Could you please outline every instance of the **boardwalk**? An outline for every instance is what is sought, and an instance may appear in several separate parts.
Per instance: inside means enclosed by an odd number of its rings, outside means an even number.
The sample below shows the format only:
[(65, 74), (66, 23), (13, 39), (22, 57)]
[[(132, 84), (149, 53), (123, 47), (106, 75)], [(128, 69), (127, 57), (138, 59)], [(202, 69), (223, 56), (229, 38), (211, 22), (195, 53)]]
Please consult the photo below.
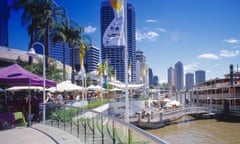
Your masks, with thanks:
[(196, 114), (206, 114), (210, 113), (209, 108), (203, 107), (183, 107), (179, 108), (173, 109), (158, 111), (150, 111), (148, 108), (148, 114), (144, 116), (143, 113), (139, 113), (137, 117), (134, 117), (130, 119), (131, 123), (143, 128), (158, 128), (163, 126), (168, 122), (173, 121), (185, 115)]
[(0, 139), (1, 143), (10, 144), (82, 144), (81, 140), (66, 132), (59, 129), (48, 126), (43, 124), (37, 123), (35, 124), (33, 124), (32, 127), (19, 127), (7, 130), (0, 131)]

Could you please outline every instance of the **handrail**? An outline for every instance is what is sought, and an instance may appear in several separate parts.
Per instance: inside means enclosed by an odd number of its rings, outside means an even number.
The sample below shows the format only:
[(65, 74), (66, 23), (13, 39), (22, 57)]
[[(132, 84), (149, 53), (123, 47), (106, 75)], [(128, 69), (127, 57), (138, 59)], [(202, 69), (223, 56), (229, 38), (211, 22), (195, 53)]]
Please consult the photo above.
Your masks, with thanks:
[[(167, 144), (167, 142), (137, 127), (122, 120), (115, 118), (103, 113), (93, 110), (87, 110), (79, 107), (60, 104), (50, 104), (52, 105), (47, 105), (47, 109), (46, 114), (47, 112), (46, 120), (47, 118), (46, 124), (50, 124), (50, 125), (70, 132), (71, 134), (76, 135), (81, 138), (82, 142), (84, 140), (85, 143), (92, 143), (95, 141), (103, 141), (101, 142), (108, 141), (106, 142), (112, 141), (112, 143), (116, 143), (120, 142), (119, 136), (121, 136), (121, 141), (123, 137), (124, 139), (124, 143), (135, 143), (143, 141), (144, 143), (159, 144)], [(89, 128), (88, 122), (91, 122), (91, 126)], [(99, 127), (101, 127), (101, 131), (99, 131)]]

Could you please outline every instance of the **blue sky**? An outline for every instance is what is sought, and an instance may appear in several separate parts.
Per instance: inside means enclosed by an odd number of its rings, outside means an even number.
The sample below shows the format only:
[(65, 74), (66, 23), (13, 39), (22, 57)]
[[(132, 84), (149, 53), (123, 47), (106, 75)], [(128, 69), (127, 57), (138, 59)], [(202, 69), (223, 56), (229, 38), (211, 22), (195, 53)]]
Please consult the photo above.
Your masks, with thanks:
[[(184, 72), (190, 72), (194, 73), (197, 69), (205, 70), (207, 79), (212, 79), (218, 77), (223, 77), (223, 75), (229, 72), (229, 64), (234, 64), (235, 70), (240, 61), (240, 15), (239, 17), (240, 4), (240, 0), (127, 0), (135, 7), (136, 15), (136, 40), (137, 38), (136, 49), (143, 50), (147, 59), (147, 63), (153, 70), (154, 75), (158, 75), (161, 82), (167, 82), (167, 70), (170, 66), (174, 66), (180, 60), (184, 66)], [(65, 0), (55, 0), (58, 4), (66, 9), (70, 18), (78, 21), (79, 25), (85, 27), (85, 31), (91, 36), (94, 45), (100, 48), (100, 12), (101, 0), (73, 0), (69, 1)], [(27, 50), (29, 38), (25, 29), (21, 25), (21, 14), (19, 13), (12, 12), (9, 23), (9, 47)]]

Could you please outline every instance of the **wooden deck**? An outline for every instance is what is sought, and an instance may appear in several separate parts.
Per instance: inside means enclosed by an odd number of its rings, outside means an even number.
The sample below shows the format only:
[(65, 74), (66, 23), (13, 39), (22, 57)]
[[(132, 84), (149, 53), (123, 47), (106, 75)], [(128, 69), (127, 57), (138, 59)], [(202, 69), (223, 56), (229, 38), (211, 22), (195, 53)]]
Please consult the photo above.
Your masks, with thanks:
[(155, 110), (151, 111), (147, 110), (146, 109), (147, 113), (144, 113), (144, 111), (137, 113), (135, 117), (130, 117), (130, 122), (135, 125), (142, 128), (148, 128), (152, 129), (162, 127), (167, 123), (175, 120), (180, 118), (185, 115), (196, 114), (205, 114), (210, 113), (209, 109), (204, 107), (182, 107), (180, 108), (176, 108), (168, 110), (154, 111)]

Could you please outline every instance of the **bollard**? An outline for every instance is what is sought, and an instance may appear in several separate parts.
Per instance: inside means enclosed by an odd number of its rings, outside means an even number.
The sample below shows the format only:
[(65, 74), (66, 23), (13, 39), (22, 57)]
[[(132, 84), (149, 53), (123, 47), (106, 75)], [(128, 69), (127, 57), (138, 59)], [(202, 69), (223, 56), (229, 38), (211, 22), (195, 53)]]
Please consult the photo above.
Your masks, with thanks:
[(148, 122), (149, 124), (150, 122), (150, 117), (151, 117), (149, 113), (147, 114)]
[(162, 113), (160, 113), (160, 122), (162, 122)]
[(140, 122), (141, 113), (137, 113), (138, 118), (138, 122)]
[(153, 119), (153, 112), (151, 112), (151, 119)]

